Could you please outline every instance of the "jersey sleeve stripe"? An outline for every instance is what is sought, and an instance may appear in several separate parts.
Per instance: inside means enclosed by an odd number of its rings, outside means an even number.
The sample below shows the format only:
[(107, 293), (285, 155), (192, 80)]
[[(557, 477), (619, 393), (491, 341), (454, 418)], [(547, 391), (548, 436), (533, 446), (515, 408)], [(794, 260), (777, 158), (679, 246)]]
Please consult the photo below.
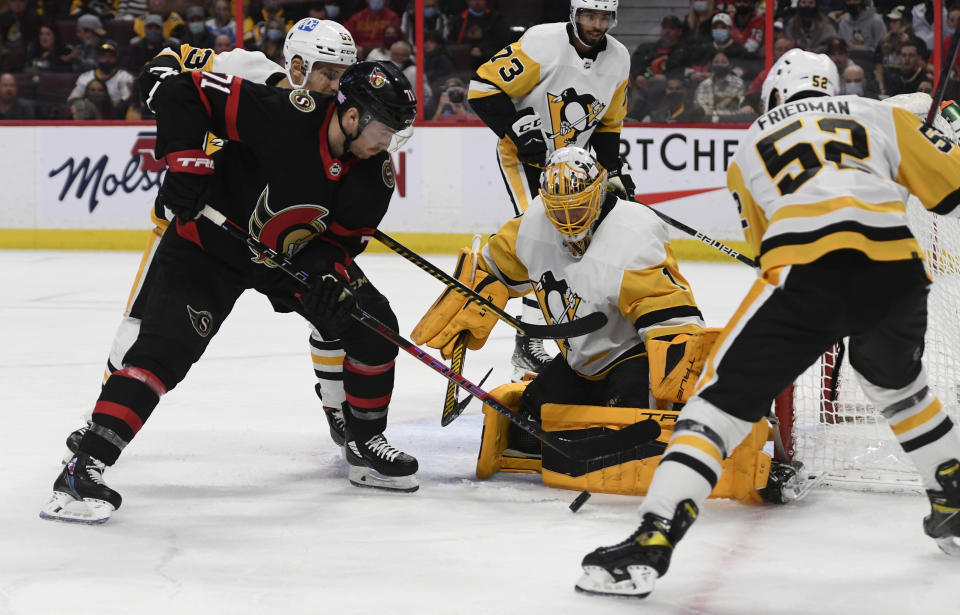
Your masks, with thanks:
[(230, 82), (230, 93), (227, 100), (225, 108), (225, 121), (228, 137), (231, 140), (240, 141), (237, 125), (240, 94), (242, 84), (242, 80), (235, 78)]
[(952, 213), (960, 204), (960, 189), (957, 189), (949, 194), (929, 211), (934, 213), (944, 215)]
[(192, 72), (191, 77), (192, 81), (199, 95), (200, 99), (204, 106), (208, 116), (212, 115), (211, 103), (200, 85), (202, 74), (198, 72)]

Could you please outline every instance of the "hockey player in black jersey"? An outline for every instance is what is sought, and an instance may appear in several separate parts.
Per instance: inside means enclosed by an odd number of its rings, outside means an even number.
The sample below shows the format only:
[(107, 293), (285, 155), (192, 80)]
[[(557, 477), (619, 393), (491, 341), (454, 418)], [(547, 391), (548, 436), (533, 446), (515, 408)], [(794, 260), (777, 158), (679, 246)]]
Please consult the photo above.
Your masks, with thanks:
[[(190, 73), (168, 77), (154, 92), (158, 134), (156, 155), (165, 157), (168, 169), (157, 201), (177, 215), (156, 249), (157, 276), (146, 302), (140, 334), (124, 358), (124, 365), (109, 378), (96, 402), (91, 424), (76, 453), (56, 479), (53, 496), (41, 512), (42, 518), (103, 523), (121, 503), (120, 495), (103, 483), (103, 467), (113, 465), (167, 391), (176, 386), (200, 357), (242, 293), (252, 288), (269, 297), (277, 311), (297, 311), (324, 334), (343, 341), (346, 434), (351, 483), (415, 491), (417, 460), (391, 446), (383, 436), (393, 386), (396, 346), (349, 317), (355, 303), (394, 329), (398, 324), (389, 304), (353, 262), (387, 211), (396, 180), (387, 150), (392, 143), (409, 135), (417, 103), (408, 80), (392, 64), (357, 63), (344, 72), (336, 99), (301, 90), (283, 91), (215, 73)], [(198, 214), (208, 203), (312, 276), (308, 290)], [(227, 137), (213, 148), (206, 140), (210, 133)]]

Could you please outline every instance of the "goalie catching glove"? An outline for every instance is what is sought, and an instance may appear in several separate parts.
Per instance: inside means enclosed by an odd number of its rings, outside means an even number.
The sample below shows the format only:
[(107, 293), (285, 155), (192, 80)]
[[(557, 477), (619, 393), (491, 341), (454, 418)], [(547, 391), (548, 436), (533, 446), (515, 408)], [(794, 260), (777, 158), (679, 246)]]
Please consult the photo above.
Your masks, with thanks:
[(651, 393), (657, 399), (666, 400), (676, 403), (685, 403), (693, 392), (709, 353), (721, 331), (719, 328), (705, 328), (692, 333), (681, 333), (668, 340), (662, 339), (646, 339), (650, 375)]
[[(497, 321), (497, 316), (483, 305), (471, 300), (449, 287), (434, 303), (413, 330), (411, 337), (416, 344), (425, 344), (432, 348), (440, 349), (443, 359), (451, 359), (458, 334), (468, 331), (467, 348), (477, 350), (483, 347), (490, 332)], [(469, 248), (461, 248), (454, 274), (458, 281), (473, 289), (491, 303), (502, 309), (508, 298), (508, 289), (493, 276), (479, 270), (474, 273), (474, 260), (476, 256)]]

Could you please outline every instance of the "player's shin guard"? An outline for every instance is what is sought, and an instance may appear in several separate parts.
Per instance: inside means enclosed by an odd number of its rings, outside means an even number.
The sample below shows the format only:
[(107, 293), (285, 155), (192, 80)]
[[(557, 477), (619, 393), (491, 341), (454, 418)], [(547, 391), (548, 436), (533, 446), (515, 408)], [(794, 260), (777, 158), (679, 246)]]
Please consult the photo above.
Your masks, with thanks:
[(314, 370), (317, 380), (315, 387), (316, 392), (321, 401), (329, 425), (331, 438), (338, 446), (343, 446), (345, 425), (342, 408), (346, 399), (343, 380), (343, 364), (345, 355), (342, 344), (339, 340), (327, 341), (314, 329), (309, 340)]
[(662, 517), (653, 513), (644, 513), (640, 527), (625, 540), (613, 546), (601, 547), (586, 555), (582, 561), (583, 574), (574, 587), (579, 591), (587, 593), (644, 598), (653, 591), (656, 580), (666, 574), (674, 548), (698, 516), (698, 507), (690, 499), (679, 503), (670, 517)]

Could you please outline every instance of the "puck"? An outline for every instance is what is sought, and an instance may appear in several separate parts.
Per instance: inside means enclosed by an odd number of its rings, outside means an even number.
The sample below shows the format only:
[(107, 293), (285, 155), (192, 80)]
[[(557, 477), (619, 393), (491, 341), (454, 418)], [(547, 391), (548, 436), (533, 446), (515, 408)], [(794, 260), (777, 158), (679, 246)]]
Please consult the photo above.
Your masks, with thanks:
[(591, 496), (591, 492), (584, 490), (573, 500), (569, 506), (569, 509), (574, 513), (578, 511), (583, 505)]

